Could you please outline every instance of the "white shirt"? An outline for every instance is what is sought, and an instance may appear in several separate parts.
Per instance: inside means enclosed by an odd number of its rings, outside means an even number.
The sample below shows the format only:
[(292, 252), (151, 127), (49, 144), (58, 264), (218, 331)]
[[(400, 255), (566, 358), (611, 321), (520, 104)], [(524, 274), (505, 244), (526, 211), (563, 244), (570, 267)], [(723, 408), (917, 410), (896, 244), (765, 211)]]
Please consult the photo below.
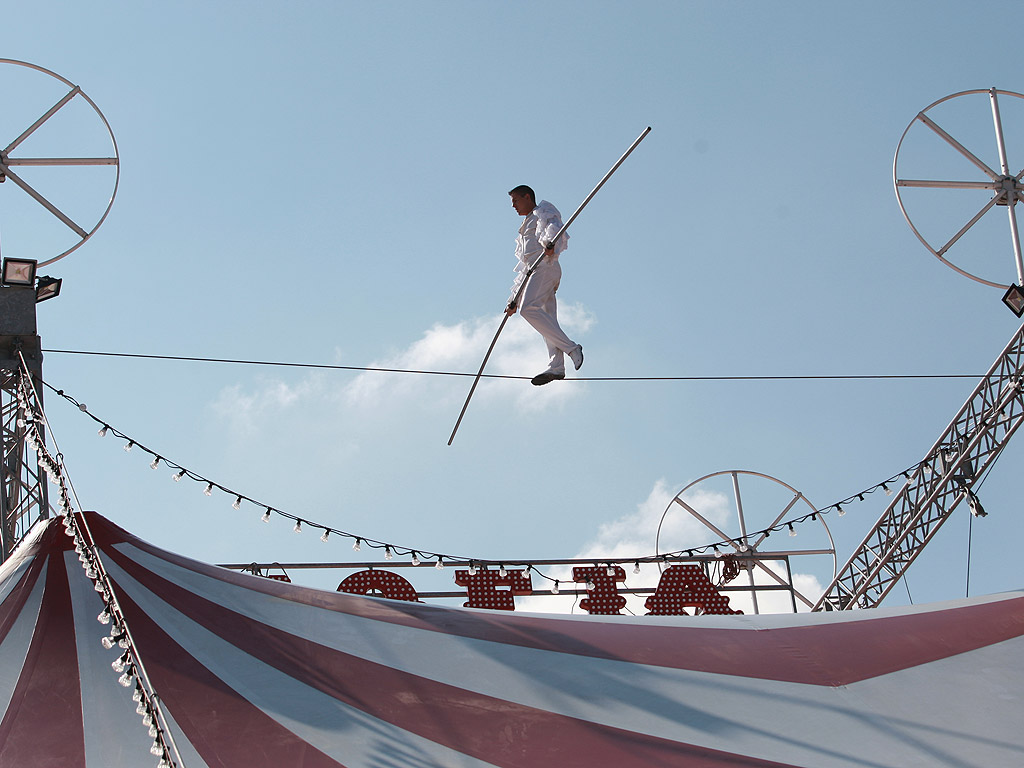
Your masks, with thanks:
[[(544, 250), (542, 243), (550, 243), (561, 228), (563, 223), (559, 211), (550, 202), (542, 201), (531, 212), (525, 216), (516, 239), (516, 256), (520, 263), (528, 268)], [(554, 246), (555, 258), (566, 250), (569, 234), (564, 234)]]
[[(554, 205), (547, 201), (541, 201), (529, 214), (525, 216), (517, 237), (515, 254), (518, 262), (514, 270), (518, 273), (513, 290), (513, 294), (524, 274), (545, 249), (542, 243), (550, 243), (561, 228), (563, 223), (560, 213)], [(554, 255), (548, 258), (556, 261), (559, 255), (566, 250), (569, 236), (566, 232), (554, 245)]]

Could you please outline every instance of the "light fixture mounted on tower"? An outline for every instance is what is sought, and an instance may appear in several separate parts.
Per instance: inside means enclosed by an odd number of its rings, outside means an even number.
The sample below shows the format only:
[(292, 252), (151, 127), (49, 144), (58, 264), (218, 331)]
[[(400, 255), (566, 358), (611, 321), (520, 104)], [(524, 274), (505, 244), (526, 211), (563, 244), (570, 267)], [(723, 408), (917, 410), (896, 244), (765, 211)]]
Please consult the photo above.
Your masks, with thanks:
[(39, 303), (43, 301), (57, 297), (60, 292), (62, 284), (62, 278), (55, 278), (48, 276), (39, 276), (36, 286), (36, 302)]
[(4, 258), (2, 264), (2, 276), (0, 282), (6, 286), (34, 286), (36, 274), (37, 261), (28, 259)]
[(1011, 284), (1003, 297), (1003, 301), (1018, 318), (1024, 315), (1024, 290), (1018, 284)]

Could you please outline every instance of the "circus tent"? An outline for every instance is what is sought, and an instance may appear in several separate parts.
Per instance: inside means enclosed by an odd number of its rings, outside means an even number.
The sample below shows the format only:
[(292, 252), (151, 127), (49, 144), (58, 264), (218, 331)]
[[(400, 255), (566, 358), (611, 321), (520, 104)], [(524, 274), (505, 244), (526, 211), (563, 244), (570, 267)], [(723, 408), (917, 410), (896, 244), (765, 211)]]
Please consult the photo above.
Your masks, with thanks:
[[(91, 532), (184, 766), (191, 768), (285, 766), (368, 768), (487, 766), (538, 768), (674, 766), (802, 766), (809, 767), (1024, 765), (1024, 591), (918, 607), (791, 615), (639, 617), (555, 616), (453, 608), (315, 590), (203, 564), (148, 545), (94, 512), (81, 518)], [(39, 523), (0, 572), (0, 766), (113, 767), (157, 764), (131, 694), (111, 668), (121, 650), (103, 646), (111, 628), (96, 620), (105, 608), (58, 519)]]

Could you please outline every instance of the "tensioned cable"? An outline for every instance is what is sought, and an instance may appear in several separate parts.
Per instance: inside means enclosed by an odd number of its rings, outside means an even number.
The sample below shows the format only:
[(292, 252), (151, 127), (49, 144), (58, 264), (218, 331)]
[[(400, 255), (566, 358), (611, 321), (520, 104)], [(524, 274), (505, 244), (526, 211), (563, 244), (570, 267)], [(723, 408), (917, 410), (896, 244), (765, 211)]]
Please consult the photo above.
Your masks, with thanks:
[[(464, 372), (327, 364), (188, 356), (54, 349), (42, 349), (45, 353), (176, 361), (316, 369), (463, 377), (474, 377), (474, 373)], [(772, 381), (823, 380), (890, 380), (931, 379), (979, 379), (978, 374), (837, 374), (833, 375), (720, 375), (698, 376), (640, 376), (618, 377), (574, 377), (565, 381), (607, 381), (618, 382), (641, 381)], [(499, 379), (530, 380), (531, 376), (492, 374), (481, 374), (485, 378)]]

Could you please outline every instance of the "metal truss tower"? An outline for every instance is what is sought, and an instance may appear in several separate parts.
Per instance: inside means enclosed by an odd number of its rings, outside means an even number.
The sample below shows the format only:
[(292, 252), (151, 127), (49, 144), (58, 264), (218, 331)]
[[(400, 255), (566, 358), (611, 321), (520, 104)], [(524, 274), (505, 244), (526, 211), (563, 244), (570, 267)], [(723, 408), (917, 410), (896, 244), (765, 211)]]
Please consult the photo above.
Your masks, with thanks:
[[(17, 543), (36, 520), (49, 517), (46, 475), (39, 465), (37, 455), (27, 444), (27, 426), (23, 420), (19, 397), (25, 398), (25, 364), (32, 379), (41, 380), (42, 359), (40, 338), (36, 332), (36, 291), (34, 286), (1, 286), (0, 291), (0, 402), (0, 449), (3, 455), (0, 470), (0, 559), (6, 559)], [(42, 435), (42, 425), (36, 425)]]
[(1024, 419), (1024, 326), (1020, 327), (954, 419), (898, 493), (870, 532), (812, 610), (842, 610), (876, 607), (895, 585), (962, 500), (968, 499), (972, 514), (985, 514), (972, 490), (974, 484), (992, 464)]

